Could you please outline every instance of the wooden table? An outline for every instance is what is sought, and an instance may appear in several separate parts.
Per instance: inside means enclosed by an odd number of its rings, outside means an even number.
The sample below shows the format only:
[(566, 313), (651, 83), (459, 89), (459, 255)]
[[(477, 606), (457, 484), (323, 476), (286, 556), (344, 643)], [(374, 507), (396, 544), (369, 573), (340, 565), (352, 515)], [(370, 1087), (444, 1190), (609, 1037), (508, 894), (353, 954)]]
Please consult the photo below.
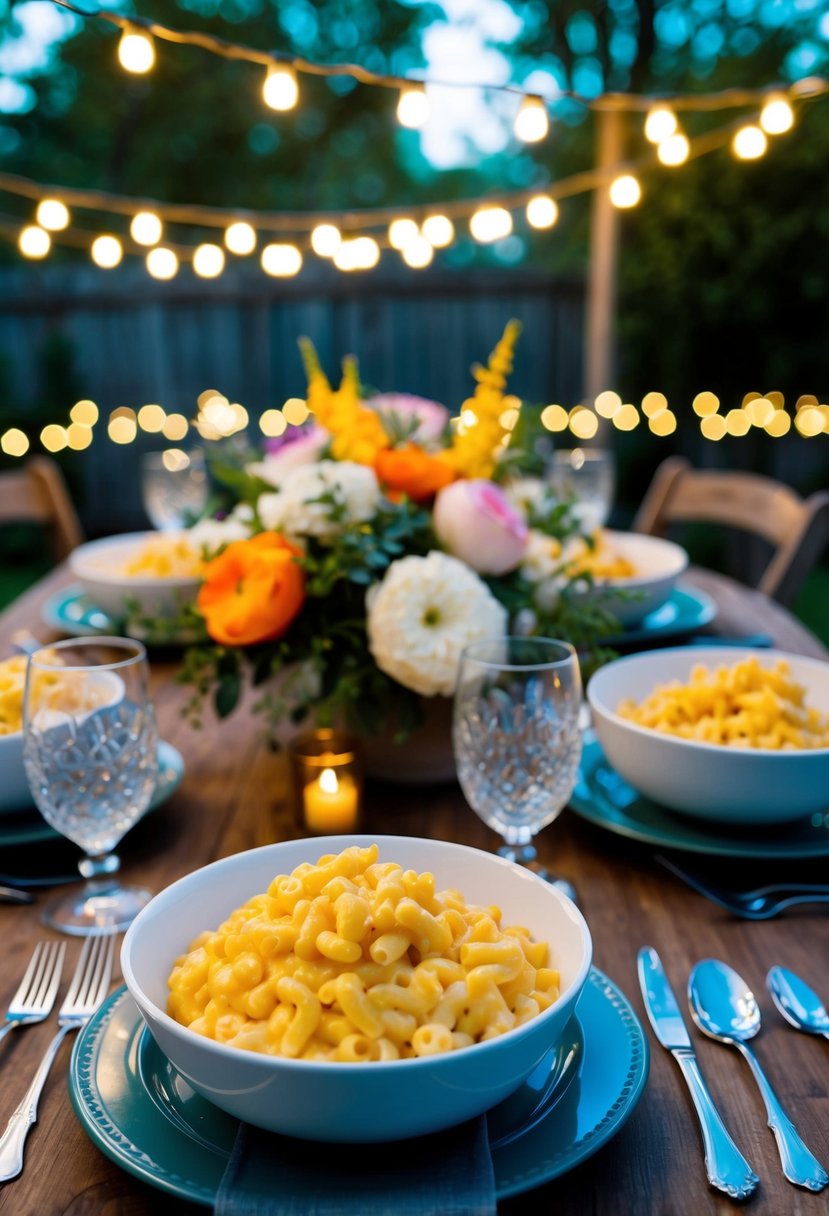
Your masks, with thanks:
[[(593, 935), (595, 964), (622, 988), (645, 1023), (636, 974), (636, 952), (646, 942), (658, 948), (678, 995), (695, 960), (711, 955), (729, 961), (755, 989), (765, 1018), (758, 1053), (808, 1145), (829, 1162), (829, 1043), (799, 1035), (784, 1024), (765, 995), (764, 976), (771, 964), (785, 962), (828, 993), (829, 918), (816, 907), (763, 923), (738, 921), (678, 883), (655, 864), (649, 850), (592, 827), (568, 811), (538, 839), (541, 859), (575, 882)], [(185, 781), (166, 806), (132, 831), (121, 849), (125, 878), (158, 890), (193, 868), (230, 853), (294, 835), (279, 762), (262, 743), (255, 721), (243, 711), (218, 727), (196, 732), (180, 719), (185, 690), (172, 681), (173, 662), (153, 658), (153, 690), (162, 736), (181, 751), (186, 761)], [(645, 1026), (652, 1053), (650, 1080), (641, 1102), (621, 1132), (591, 1160), (555, 1182), (500, 1205), (506, 1215), (540, 1211), (597, 1216), (700, 1216), (731, 1211), (734, 1205), (707, 1187), (693, 1110), (676, 1068)], [(41, 1101), (39, 1122), (30, 1134), (23, 1177), (0, 1189), (0, 1212), (13, 1216), (157, 1215), (198, 1211), (140, 1183), (109, 1162), (87, 1139), (70, 1107), (65, 1083), (70, 1046), (63, 1046)], [(827, 1193), (815, 1197), (785, 1183), (756, 1089), (738, 1055), (692, 1032), (703, 1070), (727, 1123), (763, 1181), (749, 1208), (756, 1216), (817, 1215), (829, 1211)], [(418, 790), (386, 787), (369, 795), (367, 831), (439, 836), (491, 849), (496, 840), (467, 806), (456, 785)], [(716, 627), (724, 634), (769, 632), (781, 648), (821, 658), (829, 657), (819, 642), (783, 609), (719, 576), (695, 570), (692, 581), (715, 597), (720, 609)], [(1, 1046), (0, 1126), (16, 1105), (54, 1028), (54, 1020), (12, 1036)], [(3, 964), (0, 973), (0, 1007), (5, 1008), (36, 939), (46, 934), (33, 908), (2, 906)], [(14, 604), (0, 619), (0, 653), (6, 653), (12, 630), (25, 626), (48, 638), (39, 616), (46, 597), (69, 580), (61, 568)], [(728, 878), (750, 886), (756, 874), (749, 862), (728, 862)], [(780, 874), (816, 873), (815, 863), (780, 863)], [(73, 967), (78, 946), (69, 944), (69, 965)]]

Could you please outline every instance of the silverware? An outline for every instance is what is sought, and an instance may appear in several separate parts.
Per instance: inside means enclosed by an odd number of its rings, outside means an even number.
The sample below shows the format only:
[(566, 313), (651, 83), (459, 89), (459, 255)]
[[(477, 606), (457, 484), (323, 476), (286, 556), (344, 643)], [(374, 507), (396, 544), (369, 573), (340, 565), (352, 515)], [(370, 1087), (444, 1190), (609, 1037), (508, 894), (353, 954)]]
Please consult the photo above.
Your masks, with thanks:
[(0, 1183), (20, 1175), (23, 1167), (24, 1145), (30, 1127), (36, 1122), (38, 1101), (52, 1063), (65, 1036), (71, 1031), (80, 1029), (87, 1023), (107, 994), (110, 980), (114, 953), (115, 934), (88, 937), (84, 943), (69, 990), (59, 1012), (59, 1029), (48, 1048), (23, 1099), (13, 1113), (0, 1140)]
[(770, 919), (786, 909), (797, 905), (829, 903), (829, 884), (776, 883), (745, 891), (732, 891), (716, 886), (679, 866), (673, 861), (662, 855), (655, 855), (655, 860), (697, 892), (735, 915), (748, 919), (759, 920)]
[(774, 1002), (781, 1015), (793, 1026), (802, 1031), (829, 1039), (829, 1014), (818, 996), (801, 978), (791, 971), (778, 965), (771, 968), (766, 977), (767, 986)]
[(648, 1017), (656, 1037), (675, 1059), (691, 1094), (703, 1139), (706, 1173), (710, 1184), (735, 1199), (744, 1199), (751, 1195), (759, 1183), (758, 1177), (729, 1134), (715, 1106), (699, 1067), (684, 1020), (658, 954), (654, 948), (647, 946), (639, 951), (637, 960), (640, 986)]
[(43, 1020), (51, 1013), (61, 976), (65, 953), (65, 944), (52, 941), (37, 944), (18, 988), (11, 1000), (3, 1025), (0, 1029), (0, 1041), (11, 1030), (19, 1026), (33, 1024)]
[(706, 959), (695, 966), (689, 979), (688, 994), (693, 1018), (701, 1030), (710, 1037), (737, 1049), (748, 1062), (764, 1100), (769, 1126), (774, 1133), (785, 1177), (794, 1184), (817, 1193), (829, 1183), (829, 1175), (805, 1144), (783, 1109), (759, 1062), (747, 1042), (759, 1032), (761, 1024), (760, 1012), (753, 993), (739, 975), (726, 964), (718, 960)]
[(16, 904), (30, 904), (34, 902), (34, 897), (27, 891), (14, 887), (0, 885), (0, 902)]

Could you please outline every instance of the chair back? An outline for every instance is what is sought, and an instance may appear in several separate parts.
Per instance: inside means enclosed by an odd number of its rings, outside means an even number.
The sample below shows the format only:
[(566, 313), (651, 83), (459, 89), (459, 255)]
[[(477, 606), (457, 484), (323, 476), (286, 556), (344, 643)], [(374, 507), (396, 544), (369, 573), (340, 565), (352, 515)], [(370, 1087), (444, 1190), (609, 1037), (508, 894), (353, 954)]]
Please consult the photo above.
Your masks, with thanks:
[(829, 537), (829, 491), (819, 491), (804, 499), (788, 486), (763, 475), (739, 471), (697, 470), (684, 457), (670, 457), (660, 465), (634, 520), (633, 530), (663, 537), (673, 524), (703, 522), (735, 529), (760, 538), (772, 547), (773, 554), (757, 583), (758, 589), (783, 604), (791, 605), (805, 577), (820, 558)]
[(33, 456), (21, 468), (0, 472), (0, 523), (30, 523), (42, 525), (49, 530), (54, 560), (61, 561), (84, 539), (81, 526), (59, 466), (48, 457)]

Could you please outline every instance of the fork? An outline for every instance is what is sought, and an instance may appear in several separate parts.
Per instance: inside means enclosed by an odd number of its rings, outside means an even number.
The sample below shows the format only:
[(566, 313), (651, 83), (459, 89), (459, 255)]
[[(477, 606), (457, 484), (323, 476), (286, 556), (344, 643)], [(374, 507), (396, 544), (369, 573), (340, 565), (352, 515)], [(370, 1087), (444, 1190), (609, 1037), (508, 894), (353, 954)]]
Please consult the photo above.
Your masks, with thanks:
[(115, 942), (115, 934), (88, 936), (81, 952), (70, 987), (59, 1012), (59, 1029), (48, 1048), (23, 1099), (11, 1116), (5, 1131), (0, 1139), (0, 1182), (8, 1181), (21, 1173), (23, 1167), (24, 1145), (30, 1127), (36, 1122), (38, 1101), (52, 1063), (64, 1038), (70, 1031), (82, 1028), (90, 1019), (107, 994), (111, 975)]
[(693, 889), (733, 914), (747, 919), (760, 920), (770, 919), (787, 908), (802, 904), (816, 904), (829, 903), (829, 884), (771, 884), (746, 891), (730, 891), (713, 885), (678, 866), (671, 860), (661, 855), (655, 855), (655, 859), (663, 866)]
[(60, 981), (65, 953), (65, 943), (41, 942), (36, 945), (19, 987), (12, 998), (5, 1017), (5, 1021), (0, 1030), (0, 1041), (11, 1030), (21, 1025), (33, 1024), (44, 1020), (51, 1011)]

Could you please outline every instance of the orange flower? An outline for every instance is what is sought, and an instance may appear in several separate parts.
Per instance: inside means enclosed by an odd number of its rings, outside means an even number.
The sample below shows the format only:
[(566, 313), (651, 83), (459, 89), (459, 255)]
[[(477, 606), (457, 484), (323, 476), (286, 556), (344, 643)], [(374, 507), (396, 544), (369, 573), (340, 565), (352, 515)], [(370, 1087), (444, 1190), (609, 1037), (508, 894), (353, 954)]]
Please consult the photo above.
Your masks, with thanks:
[(295, 559), (302, 552), (276, 532), (264, 532), (249, 539), (232, 543), (206, 566), (204, 581), (197, 598), (197, 607), (204, 617), (210, 637), (221, 645), (242, 646), (275, 639), (285, 632), (299, 612), (304, 602), (304, 574)]
[(379, 480), (393, 498), (405, 494), (416, 503), (429, 500), (441, 489), (455, 479), (455, 473), (448, 463), (436, 456), (432, 456), (414, 443), (409, 443), (405, 447), (380, 451), (376, 456), (374, 466)]

